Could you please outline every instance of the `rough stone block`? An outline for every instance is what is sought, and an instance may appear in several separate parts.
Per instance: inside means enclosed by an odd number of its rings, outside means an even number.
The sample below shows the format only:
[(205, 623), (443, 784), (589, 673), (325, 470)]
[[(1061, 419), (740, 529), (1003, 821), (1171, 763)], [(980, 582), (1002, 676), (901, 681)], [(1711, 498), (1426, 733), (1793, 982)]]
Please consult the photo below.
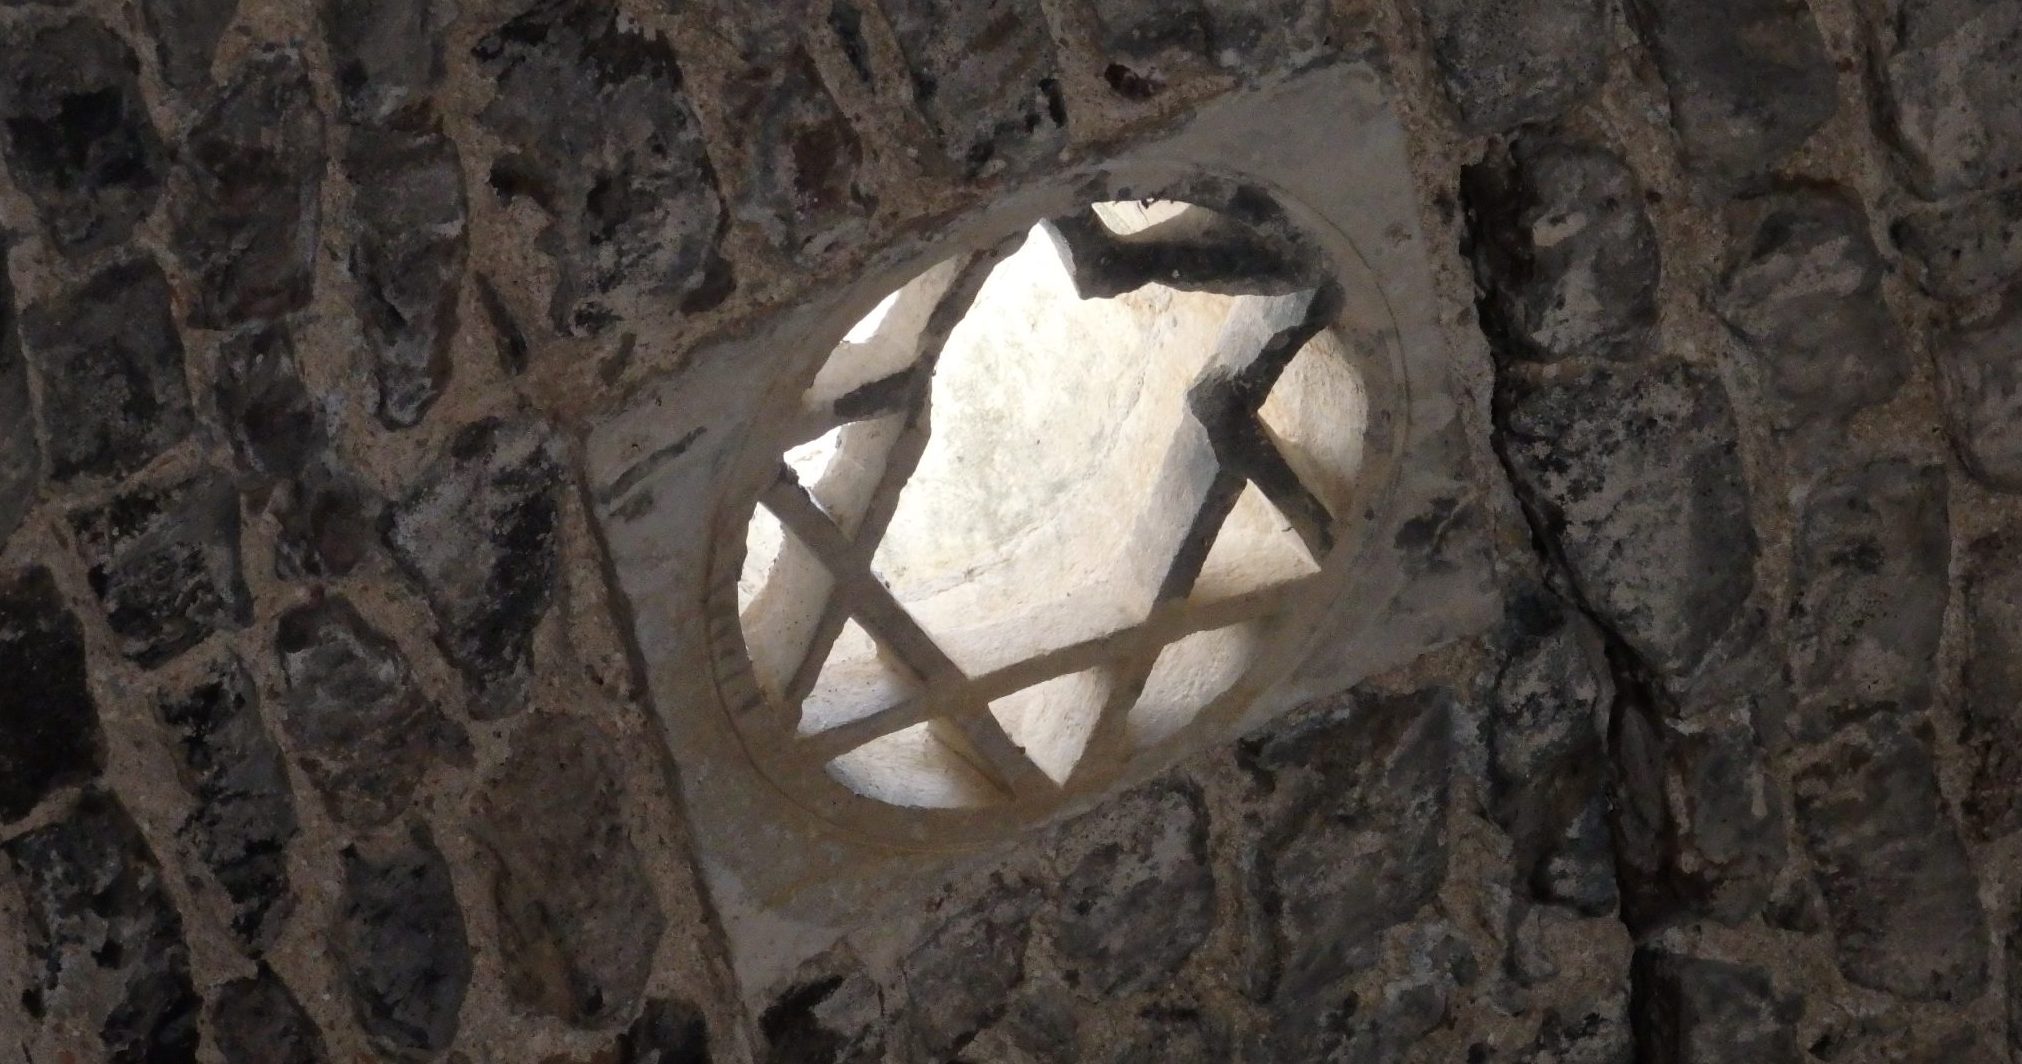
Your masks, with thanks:
[(1039, 903), (1039, 887), (1025, 882), (999, 882), (974, 902), (949, 917), (909, 951), (901, 963), (907, 985), (925, 989), (912, 999), (908, 1017), (928, 1059), (948, 1059), (977, 1033), (1003, 1017), (1012, 991), (1023, 981), (1033, 913)]
[(148, 669), (161, 665), (222, 630), (240, 628), (251, 621), (251, 601), (240, 571), (238, 494), (227, 476), (214, 471), (202, 471), (168, 485), (139, 487), (118, 496), (103, 506), (72, 515), (71, 524), (89, 569), (90, 581), (126, 656)]
[(82, 629), (65, 604), (48, 570), (38, 567), (11, 574), (0, 584), (0, 675), (8, 678), (0, 687), (0, 822), (14, 821), (28, 814), (56, 788), (88, 781), (102, 770), (104, 747), (96, 705), (87, 683), (87, 659)]
[(1633, 0), (1629, 7), (1668, 84), (1672, 123), (1683, 146), (1687, 166), (1719, 187), (1731, 188), (1767, 175), (1832, 117), (1837, 108), (1837, 74), (1806, 0)]
[(1960, 303), (1993, 292), (2022, 277), (2022, 186), (1909, 211), (1892, 226), (1893, 239), (1904, 251), (1920, 286), (1939, 298)]
[(340, 103), (340, 115), (348, 122), (377, 126), (422, 108), (441, 79), (444, 70), (443, 33), (455, 11), (441, 0), (324, 0), (319, 6), (321, 27), (331, 57)]
[(1988, 189), (2022, 175), (2022, 10), (2004, 0), (1892, 0), (1886, 7), (1894, 44), (1879, 58), (1881, 98), (1878, 105), (1885, 133), (1894, 144), (1912, 182), (1923, 195), (1934, 198), (1972, 190)]
[(448, 865), (424, 826), (414, 826), (343, 850), (343, 903), (331, 941), (359, 1024), (374, 1041), (394, 1051), (433, 1055), (451, 1046), (458, 1028), (460, 1012), (473, 969), (464, 919), (456, 899)]
[(390, 639), (368, 625), (345, 598), (332, 597), (289, 610), (278, 621), (277, 646), (288, 688), (281, 721), (305, 770), (339, 820), (354, 826), (375, 826), (388, 823), (406, 809), (418, 784), (438, 757), (460, 754), (466, 738), (419, 689), (404, 658)]
[(113, 796), (93, 788), (63, 817), (0, 845), (22, 883), (30, 975), (23, 1002), (30, 1016), (54, 1030), (95, 1031), (105, 1061), (117, 1064), (196, 1064), (200, 1002), (192, 985), (182, 922), (162, 881), (162, 872), (142, 833)]
[(950, 156), (972, 177), (1020, 170), (1059, 151), (1064, 144), (1067, 116), (1058, 83), (1057, 63), (1045, 16), (1037, 0), (985, 0), (979, 3), (959, 3), (948, 0), (892, 0), (884, 5), (910, 69), (916, 100)]
[(868, 190), (858, 181), (863, 153), (858, 136), (824, 86), (807, 51), (796, 49), (775, 66), (755, 69), (734, 87), (738, 128), (749, 131), (753, 156), (748, 175), (753, 187), (752, 206), (744, 211), (764, 226), (775, 243), (797, 253), (819, 255), (860, 228), (871, 207)]
[(208, 1014), (210, 1028), (225, 1064), (325, 1064), (329, 1059), (321, 1032), (285, 983), (263, 963), (253, 976), (231, 980), (212, 991)]
[(1882, 718), (1842, 731), (1826, 749), (1824, 758), (1799, 771), (1796, 783), (1798, 819), (1830, 917), (1838, 966), (1851, 983), (1911, 999), (1968, 1001), (1980, 995), (1987, 982), (1987, 918), (1978, 899), (1978, 878), (1944, 803), (1933, 762), (1925, 746), (1894, 719)]
[(275, 548), (276, 573), (283, 579), (341, 577), (352, 571), (376, 548), (385, 501), (325, 454), (308, 463), (295, 481), (290, 482), (275, 508), (279, 524)]
[(881, 989), (854, 963), (843, 970), (812, 976), (785, 989), (760, 1014), (757, 1024), (768, 1049), (766, 1064), (797, 1064), (802, 1061), (834, 1061), (840, 1064), (877, 1064), (885, 1059), (887, 1041)]
[(531, 680), (533, 636), (553, 596), (557, 575), (560, 472), (558, 445), (546, 427), (536, 422), (489, 419), (465, 428), (452, 442), (447, 460), (429, 473), (423, 487), (393, 506), (386, 541), (404, 567), (419, 579), (438, 617), (441, 647), (464, 674), (477, 698), (472, 715), (486, 720), (517, 712), (526, 700)]
[(1782, 405), (1777, 417), (1784, 423), (1839, 419), (1893, 396), (1910, 376), (1910, 350), (1880, 291), (1884, 265), (1869, 236), (1867, 218), (1857, 205), (1830, 193), (1800, 192), (1772, 196), (1758, 202), (1737, 221), (1729, 261), (1714, 297), (1715, 310), (1765, 367), (1771, 390)]
[(1969, 475), (1990, 486), (2007, 492), (2022, 492), (2022, 290), (2012, 293), (1998, 312), (1986, 319), (1960, 324), (1936, 337), (1935, 344), (1941, 388), (1952, 440)]
[(1053, 937), (1055, 949), (1073, 971), (1076, 984), (1101, 997), (1118, 996), (1161, 985), (1176, 975), (1214, 929), (1216, 889), (1207, 849), (1208, 813), (1198, 789), (1183, 783), (1164, 783), (1127, 795), (1082, 823), (1084, 831), (1099, 832), (1095, 820), (1117, 822), (1122, 830), (1100, 834), (1062, 882)]
[(188, 433), (192, 420), (183, 364), (184, 346), (170, 316), (170, 292), (164, 275), (150, 258), (107, 266), (76, 286), (30, 307), (22, 318), (21, 335), (30, 362), (42, 384), (42, 418), (44, 426), (61, 426), (48, 440), (51, 477), (64, 481), (82, 474), (116, 476), (135, 471)]
[(1467, 169), (1462, 178), (1483, 326), (1501, 355), (1548, 362), (1569, 356), (1635, 357), (1642, 354), (1656, 319), (1656, 292), (1661, 266), (1655, 234), (1645, 213), (1640, 186), (1621, 158), (1603, 149), (1529, 135), (1514, 141), (1508, 153)]
[(1963, 585), (1966, 650), (1961, 705), (1966, 721), (1965, 739), (1975, 758), (1973, 784), (1963, 804), (1968, 823), (1980, 838), (1992, 838), (2022, 827), (2022, 536), (2004, 532), (1983, 538), (1967, 549)]
[(350, 271), (358, 288), (356, 305), (372, 355), (379, 420), (390, 428), (403, 428), (418, 423), (446, 386), (452, 372), (451, 347), (458, 325), (458, 307), (468, 249), (463, 176), (455, 144), (435, 128), (416, 130), (354, 130), (345, 156), (345, 169), (358, 195)]
[(255, 686), (242, 667), (235, 662), (209, 671), (199, 686), (162, 702), (159, 715), (178, 738), (174, 749), (182, 785), (196, 799), (196, 808), (180, 829), (234, 905), (233, 930), (257, 952), (272, 943), (293, 903), (287, 868), (287, 848), (298, 828), (293, 796), (282, 754), (260, 716)]
[(598, 332), (645, 299), (674, 301), (689, 310), (707, 309), (728, 294), (729, 282), (716, 250), (725, 214), (674, 55), (665, 42), (620, 25), (613, 11), (598, 4), (568, 0), (535, 6), (480, 41), (473, 53), (496, 83), (496, 95), (479, 116), (508, 149), (492, 166), (490, 184), (506, 199), (526, 197), (550, 217), (538, 247), (554, 259), (559, 276), (550, 311), (556, 331), (581, 335)]
[(7, 163), (15, 182), (35, 205), (52, 240), (69, 253), (82, 254), (123, 242), (153, 207), (160, 193), (166, 167), (163, 146), (140, 94), (135, 56), (121, 39), (96, 21), (75, 17), (59, 24), (29, 28), (10, 22), (10, 34), (22, 34), (0, 57), (0, 129), (4, 129)]
[(1753, 589), (1757, 546), (1732, 407), (1716, 375), (1688, 364), (1671, 364), (1640, 373), (1602, 366), (1539, 385), (1506, 380), (1497, 418), (1497, 441), (1536, 525), (1594, 613), (1663, 677), (1688, 674), (1734, 620)]
[(596, 725), (574, 717), (546, 716), (527, 722), (504, 771), (477, 802), (475, 832), (490, 858), (507, 989), (521, 1006), (588, 1028), (631, 1013), (638, 1006), (665, 923), (644, 864), (624, 825), (623, 797), (615, 777), (615, 757), (610, 737)]
[(0, 550), (36, 502), (43, 475), (43, 458), (31, 409), (27, 367), (20, 343), (17, 309), (6, 264), (8, 247), (5, 241), (0, 241)]
[(322, 122), (302, 60), (291, 51), (266, 51), (248, 60), (194, 120), (182, 152), (184, 184), (171, 200), (172, 246), (195, 282), (187, 314), (188, 323), (202, 328), (227, 328), (252, 320), (271, 320), (306, 306), (311, 294), (320, 223), (320, 192), (325, 160)]
[(1905, 460), (1884, 459), (1835, 476), (1818, 485), (1803, 503), (1796, 533), (1794, 583), (1789, 627), (1793, 680), (1802, 713), (1796, 729), (1804, 738), (1821, 739), (1844, 720), (1876, 713), (1903, 716), (1920, 712), (1929, 702), (1949, 591), (1950, 543), (1945, 469), (1941, 466), (1919, 466)]
[(1607, 6), (1597, 0), (1420, 0), (1418, 6), (1445, 89), (1459, 112), (1463, 129), (1472, 132), (1493, 132), (1554, 119), (1605, 79), (1609, 16)]
[(1798, 997), (1778, 992), (1768, 970), (1759, 967), (1644, 948), (1637, 951), (1632, 967), (1632, 1011), (1638, 1052), (1636, 1059), (1654, 1064), (1742, 1064), (1799, 1059), (1796, 1026), (1804, 1010)]
[(214, 396), (222, 429), (241, 468), (278, 480), (299, 476), (312, 457), (328, 442), (319, 411), (300, 375), (294, 345), (286, 327), (261, 324), (230, 334), (219, 345)]
[(647, 1002), (634, 1022), (619, 1038), (613, 1053), (612, 1064), (707, 1064), (711, 1059), (708, 1025), (700, 1010), (688, 1002), (676, 999), (654, 999)]
[(220, 39), (237, 14), (239, 0), (143, 0), (140, 7), (148, 31), (155, 39), (156, 51), (163, 80), (172, 87), (182, 89), (201, 87), (209, 82), (212, 63)]

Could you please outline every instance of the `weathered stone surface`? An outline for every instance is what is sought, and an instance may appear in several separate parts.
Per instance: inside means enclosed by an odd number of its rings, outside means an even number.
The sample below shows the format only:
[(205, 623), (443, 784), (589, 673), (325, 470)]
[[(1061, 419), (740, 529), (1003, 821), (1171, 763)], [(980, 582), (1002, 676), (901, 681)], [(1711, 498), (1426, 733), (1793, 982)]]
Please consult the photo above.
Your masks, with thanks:
[(343, 850), (344, 890), (342, 909), (331, 939), (359, 1025), (375, 1041), (391, 1049), (435, 1053), (451, 1046), (473, 969), (463, 915), (457, 904), (448, 866), (425, 826), (417, 824), (379, 839), (360, 843)]
[(1273, 811), (1258, 844), (1252, 890), (1265, 923), (1257, 950), (1257, 991), (1283, 1008), (1332, 1006), (1336, 982), (1374, 962), (1386, 930), (1411, 918), (1439, 890), (1447, 868), (1446, 822), (1452, 749), (1450, 697), (1431, 691), (1411, 696), (1360, 700), (1303, 720), (1264, 739), (1245, 744), (1245, 761), (1270, 788)]
[(1088, 1058), (1082, 1047), (1076, 1010), (1078, 1003), (1071, 992), (1055, 984), (1028, 982), (998, 1021), (979, 1034), (963, 1051), (960, 1059), (1002, 1061), (1006, 1064), (1075, 1064)]
[(323, 126), (301, 58), (291, 51), (267, 51), (248, 59), (195, 120), (182, 151), (184, 183), (171, 202), (174, 247), (194, 283), (186, 319), (199, 328), (226, 328), (252, 320), (273, 319), (307, 305), (311, 294), (320, 220), (320, 192), (324, 161)]
[(1755, 537), (1732, 407), (1717, 376), (1688, 364), (1669, 364), (1639, 373), (1603, 366), (1534, 386), (1506, 378), (1500, 389), (1496, 443), (1516, 480), (1519, 496), (1589, 608), (1662, 677), (1689, 673), (1734, 619), (1754, 586)]
[(299, 475), (314, 454), (328, 442), (319, 411), (300, 375), (294, 345), (286, 327), (261, 324), (230, 334), (219, 345), (215, 392), (221, 427), (241, 468), (268, 477), (286, 479)]
[(700, 1010), (686, 1001), (667, 999), (654, 999), (647, 1002), (635, 1021), (618, 1039), (609, 1064), (710, 1064), (711, 1059), (708, 1025)]
[(286, 851), (298, 828), (292, 792), (282, 755), (260, 716), (255, 685), (237, 662), (211, 670), (195, 689), (162, 702), (160, 716), (176, 736), (175, 754), (182, 783), (197, 805), (180, 830), (226, 892), (234, 907), (233, 930), (256, 951), (271, 944), (292, 905)]
[(1077, 984), (1100, 996), (1123, 995), (1158, 985), (1175, 975), (1212, 931), (1215, 918), (1215, 884), (1207, 850), (1208, 813), (1201, 795), (1190, 784), (1162, 784), (1125, 796), (1098, 816), (1125, 826), (1121, 833), (1098, 843), (1077, 862), (1062, 884), (1053, 938), (1055, 950), (1069, 965)]
[(1067, 116), (1058, 83), (1057, 61), (1039, 0), (994, 0), (986, 4), (955, 3), (950, 0), (893, 0), (884, 5), (910, 69), (916, 101), (949, 155), (970, 178), (1020, 170), (1058, 152), (1065, 142)]
[(528, 722), (519, 735), (504, 771), (477, 802), (474, 829), (492, 864), (493, 888), (507, 988), (520, 1005), (579, 1026), (593, 1026), (631, 1013), (640, 1000), (665, 923), (640, 856), (624, 826), (623, 797), (614, 775), (615, 756), (610, 737), (597, 725), (576, 717), (545, 715)]
[(48, 569), (37, 567), (7, 575), (0, 583), (0, 675), (8, 678), (0, 687), (0, 823), (23, 818), (56, 788), (89, 780), (103, 768), (104, 748), (96, 705), (86, 681), (87, 658), (81, 626), (68, 609)]
[(346, 121), (375, 126), (422, 110), (443, 73), (443, 32), (454, 12), (448, 5), (432, 0), (324, 0), (319, 6), (320, 22), (331, 57), (340, 103), (340, 114)]
[(1718, 314), (1764, 365), (1771, 390), (1782, 405), (1778, 417), (1785, 423), (1843, 418), (1892, 396), (1910, 376), (1910, 351), (1880, 291), (1884, 265), (1869, 236), (1867, 219), (1857, 204), (1825, 192), (1797, 192), (1765, 197), (1743, 212), (1733, 233), (1733, 250), (1713, 301)]
[(1596, 1007), (1588, 1011), (1547, 1009), (1535, 1038), (1512, 1058), (1517, 1064), (1628, 1064), (1634, 1059), (1631, 1029), (1626, 1014), (1626, 1005), (1619, 999), (1598, 1002)]
[(671, 299), (691, 310), (707, 309), (729, 293), (729, 281), (715, 249), (725, 213), (673, 53), (665, 42), (620, 26), (612, 9), (577, 0), (538, 4), (478, 43), (473, 53), (497, 83), (497, 94), (479, 117), (509, 148), (492, 168), (491, 185), (504, 198), (527, 197), (550, 217), (538, 247), (554, 259), (559, 275), (550, 310), (555, 329), (585, 335), (599, 331), (641, 299)]
[(1596, 0), (1500, 0), (1491, 4), (1458, 0), (1421, 0), (1418, 6), (1446, 92), (1459, 112), (1463, 130), (1488, 133), (1551, 120), (1601, 83), (1605, 74), (1608, 10)]
[(1105, 56), (1129, 62), (1113, 64), (1103, 72), (1112, 89), (1129, 99), (1145, 99), (1162, 91), (1170, 71), (1162, 59), (1201, 57), (1241, 76), (1257, 78), (1292, 70), (1321, 55), (1331, 24), (1326, 4), (1307, 0), (1099, 0), (1093, 4)]
[(2022, 11), (2001, 0), (1893, 0), (1887, 7), (1896, 40), (1880, 59), (1882, 122), (1915, 185), (1927, 198), (1989, 187), (2022, 173), (2022, 63)]
[[(1273, 1061), (1339, 1061), (1368, 1064), (1416, 1058), (1413, 1047), (1436, 1029), (1450, 1022), (1457, 989), (1474, 981), (1479, 969), (1469, 947), (1445, 925), (1435, 922), (1412, 928), (1405, 970), (1368, 987), (1368, 994), (1352, 993), (1332, 1009), (1320, 1011), (1305, 1003), (1277, 1011), (1269, 1040)], [(1209, 1056), (1202, 1060), (1221, 1060), (1227, 1056)]]
[(358, 287), (357, 308), (373, 356), (379, 420), (390, 428), (416, 425), (445, 388), (451, 373), (450, 347), (458, 326), (458, 305), (467, 255), (466, 208), (462, 172), (455, 144), (435, 127), (423, 129), (359, 129), (352, 133), (345, 158), (346, 171), (356, 191), (357, 228), (349, 268)]
[(438, 757), (458, 754), (465, 740), (461, 733), (419, 689), (404, 658), (390, 639), (370, 626), (344, 598), (333, 597), (289, 609), (278, 621), (277, 646), (288, 688), (281, 720), (307, 773), (339, 820), (351, 825), (374, 826), (390, 822), (406, 808), (417, 785)]
[(887, 1042), (882, 991), (857, 965), (851, 964), (841, 970), (801, 981), (783, 991), (761, 1014), (757, 1023), (767, 1045), (767, 1064), (795, 1064), (817, 1061), (839, 1064), (875, 1064), (884, 1060)]
[(61, 428), (49, 434), (50, 476), (65, 481), (81, 474), (118, 476), (138, 469), (188, 432), (192, 422), (183, 366), (183, 346), (170, 315), (170, 292), (164, 275), (150, 258), (107, 266), (78, 285), (28, 308), (21, 321), (21, 339), (42, 386), (42, 424)]
[(868, 190), (859, 180), (863, 151), (858, 136), (824, 86), (807, 51), (796, 49), (775, 67), (757, 69), (735, 86), (738, 128), (751, 131), (755, 199), (748, 211), (780, 246), (796, 252), (819, 255), (862, 227), (862, 220), (872, 207)]
[(1789, 630), (1793, 677), (1801, 711), (1796, 730), (1805, 738), (1823, 738), (1837, 721), (1879, 712), (1897, 716), (1920, 712), (1929, 702), (1948, 595), (1950, 549), (1945, 468), (1886, 458), (1837, 475), (1818, 485), (1803, 505), (1796, 538), (1796, 560)]
[(1880, 718), (1840, 732), (1825, 750), (1825, 757), (1801, 770), (1796, 781), (1799, 821), (1829, 913), (1838, 965), (1850, 982), (1910, 998), (1966, 1001), (1978, 996), (1987, 982), (1987, 919), (1978, 900), (1977, 875), (1944, 804), (1930, 755), (1920, 741), (1892, 719)]
[(7, 264), (8, 243), (0, 239), (0, 549), (4, 549), (9, 538), (33, 506), (42, 481), (43, 458), (32, 415), (26, 362), (21, 349), (17, 307)]
[(388, 522), (387, 542), (399, 560), (421, 582), (440, 623), (439, 643), (468, 680), (478, 699), (471, 712), (483, 720), (518, 712), (529, 692), (533, 635), (549, 605), (557, 578), (558, 494), (561, 478), (557, 443), (545, 426), (535, 422), (489, 419), (467, 427), (452, 440), (448, 459), (424, 478), (423, 487), (394, 506)]
[(1642, 354), (1656, 319), (1656, 289), (1661, 270), (1659, 251), (1636, 178), (1617, 156), (1603, 149), (1528, 134), (1512, 143), (1508, 152), (1465, 170), (1462, 180), (1483, 327), (1502, 356), (1550, 362), (1569, 356), (1635, 357)]
[(2022, 289), (2012, 294), (1998, 313), (1985, 321), (1963, 324), (1936, 338), (1935, 344), (1941, 385), (1953, 443), (1967, 471), (1979, 481), (2004, 491), (2022, 492)]
[(1687, 167), (1718, 186), (1730, 187), (1765, 176), (1831, 118), (1837, 107), (1837, 74), (1806, 0), (1636, 0), (1628, 6), (1668, 85), (1672, 123), (1683, 146)]
[(136, 825), (114, 798), (96, 789), (87, 791), (64, 817), (0, 845), (24, 886), (29, 967), (35, 972), (23, 999), (31, 1019), (96, 1033), (108, 1064), (195, 1064), (198, 1045), (197, 1013), (200, 1003), (192, 987), (181, 919), (163, 886), (161, 869)]
[(1963, 301), (1995, 291), (2022, 275), (2022, 185), (1911, 211), (1897, 220), (1890, 233), (1904, 252), (1921, 287), (1944, 300)]
[(253, 976), (232, 980), (210, 992), (209, 1025), (225, 1064), (324, 1064), (329, 1059), (322, 1035), (290, 989), (270, 968), (262, 964)]
[(133, 488), (100, 507), (73, 514), (70, 522), (89, 570), (89, 580), (127, 657), (149, 669), (171, 660), (218, 632), (242, 627), (251, 621), (251, 600), (240, 571), (238, 493), (228, 477), (217, 471), (202, 470), (170, 484)]
[(277, 575), (284, 579), (340, 577), (352, 571), (378, 544), (380, 519), (386, 501), (325, 455), (309, 462), (287, 487), (276, 508), (279, 522), (275, 554)]
[(162, 144), (140, 94), (135, 56), (122, 40), (96, 21), (78, 18), (33, 28), (10, 24), (22, 37), (0, 57), (0, 125), (5, 131), (6, 160), (13, 179), (34, 203), (52, 240), (70, 253), (83, 253), (121, 243), (151, 210), (160, 193), (165, 167)]
[(1563, 604), (1542, 589), (1527, 589), (1513, 602), (1508, 623), (1510, 650), (1495, 679), (1485, 715), (1489, 758), (1488, 804), (1491, 814), (1510, 836), (1517, 883), (1534, 900), (1568, 906), (1588, 916), (1611, 912), (1617, 903), (1614, 862), (1605, 811), (1609, 805), (1602, 726), (1612, 691), (1598, 637)]
[(1757, 1062), (1798, 1060), (1796, 1023), (1803, 1009), (1799, 999), (1778, 992), (1768, 971), (1763, 968), (1645, 948), (1637, 951), (1632, 970), (1632, 1007), (1638, 1060), (1658, 1064), (1753, 1064)]
[(140, 6), (149, 34), (155, 38), (157, 56), (164, 81), (174, 88), (187, 89), (204, 85), (209, 81), (211, 65), (220, 39), (237, 14), (238, 0), (145, 0)]
[(913, 997), (906, 1016), (928, 1059), (947, 1059), (963, 1048), (977, 1033), (1004, 1015), (1011, 992), (1024, 980), (1026, 951), (1031, 935), (1031, 919), (1040, 899), (1036, 884), (1000, 881), (974, 902), (949, 917), (912, 948), (901, 963), (907, 986), (930, 989)]
[(1111, 1059), (1112, 1064), (1205, 1064), (1232, 1059), (1232, 1040), (1225, 1024), (1191, 1005), (1155, 1005), (1141, 1011), (1136, 1025), (1142, 1032)]
[(1325, 54), (1327, 46), (1335, 38), (1331, 6), (1322, 0), (1202, 0), (1209, 18), (1211, 54), (1221, 66), (1252, 78), (1294, 70)]
[(1980, 838), (1992, 838), (2022, 827), (2022, 541), (2010, 532), (1977, 540), (1967, 551), (1963, 582), (1965, 654), (1961, 707), (1966, 720), (1965, 739), (1975, 763), (1972, 785), (1963, 803), (1966, 820)]

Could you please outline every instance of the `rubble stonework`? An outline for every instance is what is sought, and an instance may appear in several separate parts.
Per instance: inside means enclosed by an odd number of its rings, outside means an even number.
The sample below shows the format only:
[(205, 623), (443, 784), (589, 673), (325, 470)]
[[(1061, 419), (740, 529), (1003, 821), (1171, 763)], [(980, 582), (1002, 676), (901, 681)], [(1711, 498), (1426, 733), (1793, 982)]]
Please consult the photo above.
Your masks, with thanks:
[[(140, 1062), (537, 1061), (543, 1064), (1464, 1061), (1486, 1064), (1999, 1061), (2022, 1055), (2022, 64), (2022, 7), (1997, 0), (1268, 0), (810, 0), (611, 5), (590, 0), (145, 0), (136, 6), (0, 0), (0, 1059)], [(1458, 485), (1384, 547), (1418, 578), (1483, 579), (1496, 615), (1444, 617), (1460, 593), (1415, 600), (1431, 648), (1310, 696), (1246, 733), (917, 877), (835, 887), (881, 900), (829, 939), (747, 905), (699, 836), (666, 716), (718, 708), (656, 704), (609, 530), (614, 510), (661, 505), (709, 527), (736, 443), (801, 362), (799, 315), (1070, 169), (1161, 142), (1222, 101), (1272, 96), (1319, 73), (1376, 88), (1414, 192), (1387, 244), (1425, 248), (1450, 444), (1400, 455), (1400, 482)], [(597, 480), (599, 431), (650, 396), (672, 396), (681, 445), (623, 462), (719, 461), (680, 499)], [(1341, 144), (1247, 144), (1256, 173), (1349, 171)], [(1275, 240), (1299, 225), (1205, 179), (1198, 188)], [(753, 978), (730, 942), (775, 941), (781, 969)], [(1288, 284), (1218, 259), (1214, 284)]]

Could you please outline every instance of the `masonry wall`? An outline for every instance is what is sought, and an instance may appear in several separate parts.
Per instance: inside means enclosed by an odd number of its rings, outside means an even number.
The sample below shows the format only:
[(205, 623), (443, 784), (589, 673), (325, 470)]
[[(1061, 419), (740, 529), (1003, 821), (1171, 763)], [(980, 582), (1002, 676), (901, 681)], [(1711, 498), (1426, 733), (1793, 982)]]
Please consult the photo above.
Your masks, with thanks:
[[(1321, 3), (1316, 0), (859, 0), (499, 3), (11, 0), (0, 5), (0, 1059), (160, 1061), (1765, 1061), (2009, 1060), (2022, 1044), (2017, 850), (2022, 803), (2022, 7), (1987, 0), (1704, 0)], [(909, 930), (842, 943), (753, 1008), (731, 981), (692, 870), (667, 756), (642, 699), (578, 471), (581, 434), (600, 411), (872, 255), (1067, 159), (1099, 157), (1219, 94), (1352, 56), (1385, 69), (1411, 136), (1470, 423), (1477, 490), (1417, 544), (1429, 566), (1483, 542), (1507, 603), (1502, 622), (978, 863)]]

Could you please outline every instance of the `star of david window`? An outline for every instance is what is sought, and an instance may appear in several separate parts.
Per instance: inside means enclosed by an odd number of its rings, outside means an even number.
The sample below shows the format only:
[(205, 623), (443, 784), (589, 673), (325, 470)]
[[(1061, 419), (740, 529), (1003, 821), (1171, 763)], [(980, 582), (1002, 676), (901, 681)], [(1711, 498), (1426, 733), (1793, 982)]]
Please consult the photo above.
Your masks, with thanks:
[(1337, 578), (1356, 513), (1368, 403), (1355, 355), (1340, 339), (1341, 296), (1323, 262), (1266, 212), (1162, 200), (1097, 203), (1042, 223), (1009, 243), (940, 261), (891, 294), (836, 345), (778, 428), (757, 444), (777, 455), (777, 473), (718, 547), (716, 657), (737, 733), (763, 772), (800, 801), (831, 817), (864, 807), (903, 817), (1041, 811), (1099, 787), (1207, 721), (1227, 721), (1292, 665)]

